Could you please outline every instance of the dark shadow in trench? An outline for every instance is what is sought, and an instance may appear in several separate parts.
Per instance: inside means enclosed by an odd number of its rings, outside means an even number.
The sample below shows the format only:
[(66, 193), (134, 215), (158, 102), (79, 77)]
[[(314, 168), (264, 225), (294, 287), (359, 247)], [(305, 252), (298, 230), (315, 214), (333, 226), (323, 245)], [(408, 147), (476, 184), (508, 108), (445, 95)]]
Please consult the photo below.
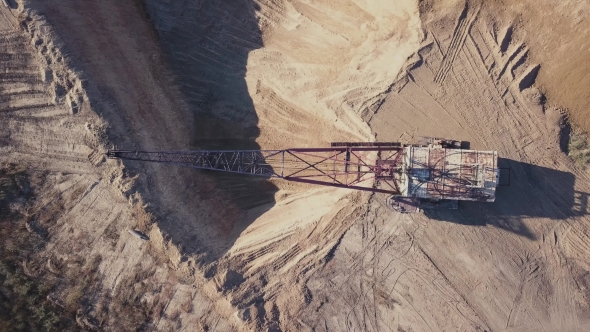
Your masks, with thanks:
[[(179, 1), (145, 0), (145, 15), (153, 24), (166, 61), (170, 67), (184, 98), (194, 115), (194, 126), (189, 149), (214, 150), (257, 150), (261, 148), (255, 141), (259, 135), (258, 118), (245, 81), (246, 68), (249, 52), (264, 46), (256, 15), (259, 6), (251, 0), (225, 1)], [(251, 222), (274, 206), (274, 194), (278, 189), (269, 179), (210, 171), (200, 171), (203, 175), (212, 178), (215, 188), (197, 196), (201, 200), (209, 200), (221, 209), (239, 211), (224, 221), (219, 234), (186, 234), (186, 229), (176, 228), (172, 225), (166, 230), (174, 242), (183, 244), (186, 253), (191, 253), (189, 242), (203, 236), (218, 236), (224, 243), (223, 247), (229, 249), (239, 235)], [(211, 262), (224, 254), (223, 250), (216, 253), (208, 253), (206, 260)]]
[[(557, 220), (562, 220), (572, 217), (584, 215), (587, 213), (589, 193), (574, 191), (575, 176), (571, 173), (503, 158), (499, 158), (498, 164), (499, 168), (510, 169), (510, 181), (509, 186), (502, 186), (497, 188), (495, 203), (491, 203), (460, 201), (459, 210), (425, 210), (425, 214), (432, 219), (447, 221), (460, 224), (477, 226), (492, 225), (534, 240), (536, 237), (522, 220), (529, 218), (547, 218)], [(500, 183), (507, 181), (501, 178)]]

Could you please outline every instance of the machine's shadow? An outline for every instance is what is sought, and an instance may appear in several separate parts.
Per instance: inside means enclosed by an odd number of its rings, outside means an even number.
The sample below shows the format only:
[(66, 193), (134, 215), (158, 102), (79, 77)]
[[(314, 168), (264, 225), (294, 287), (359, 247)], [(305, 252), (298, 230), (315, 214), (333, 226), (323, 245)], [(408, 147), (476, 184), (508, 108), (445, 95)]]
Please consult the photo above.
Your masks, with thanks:
[(589, 193), (574, 191), (575, 176), (571, 173), (503, 158), (499, 158), (498, 167), (510, 170), (510, 182), (508, 186), (501, 186), (497, 188), (496, 201), (492, 203), (461, 201), (459, 205), (459, 210), (424, 210), (426, 215), (432, 219), (446, 221), (460, 224), (477, 226), (492, 225), (534, 240), (535, 236), (522, 220), (529, 218), (545, 218), (557, 220), (562, 220), (570, 217), (583, 215), (587, 213)]

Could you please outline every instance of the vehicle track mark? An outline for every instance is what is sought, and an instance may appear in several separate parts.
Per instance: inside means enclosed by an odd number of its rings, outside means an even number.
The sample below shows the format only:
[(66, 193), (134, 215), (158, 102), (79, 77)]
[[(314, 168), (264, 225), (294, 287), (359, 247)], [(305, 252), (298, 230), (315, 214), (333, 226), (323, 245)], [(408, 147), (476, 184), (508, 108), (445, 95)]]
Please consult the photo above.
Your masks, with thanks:
[(479, 5), (470, 12), (468, 4), (467, 3), (464, 9), (460, 16), (446, 53), (443, 57), (440, 67), (434, 79), (434, 83), (442, 83), (448, 75), (452, 67), (454, 61), (457, 55), (462, 48), (469, 33), (471, 26), (478, 14), (480, 9)]

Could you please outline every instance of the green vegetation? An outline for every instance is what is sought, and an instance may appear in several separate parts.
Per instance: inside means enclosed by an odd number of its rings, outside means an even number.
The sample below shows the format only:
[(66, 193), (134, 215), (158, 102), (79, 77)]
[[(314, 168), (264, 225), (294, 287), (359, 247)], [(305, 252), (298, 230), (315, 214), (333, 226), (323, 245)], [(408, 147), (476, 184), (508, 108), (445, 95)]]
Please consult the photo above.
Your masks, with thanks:
[(0, 170), (0, 331), (59, 331), (77, 329), (73, 313), (54, 307), (47, 299), (53, 285), (48, 282), (40, 283), (24, 273), (23, 262), (35, 251), (43, 246), (43, 239), (39, 236), (29, 233), (26, 228), (24, 217), (17, 212), (11, 211), (9, 204), (18, 200), (30, 198), (30, 193), (24, 192), (20, 182), (26, 181), (26, 175), (21, 171), (13, 168), (6, 170)]
[(5, 258), (5, 253), (1, 252), (2, 258), (0, 261), (0, 331), (57, 331), (72, 325), (72, 321), (60, 317), (64, 313), (57, 312), (46, 299), (49, 292), (43, 285), (38, 285), (22, 273), (13, 262), (5, 262), (10, 260)]
[[(141, 303), (141, 297), (146, 293), (158, 291), (154, 284), (148, 288), (143, 282), (154, 274), (154, 269), (143, 269), (139, 266), (135, 266), (134, 277), (120, 281), (115, 290), (110, 294), (101, 293), (99, 278), (99, 266), (102, 259), (100, 255), (87, 257), (73, 253), (62, 259), (44, 257), (40, 255), (46, 242), (46, 231), (41, 228), (45, 221), (57, 219), (65, 210), (63, 199), (56, 199), (37, 211), (31, 203), (34, 199), (32, 192), (43, 183), (43, 175), (36, 174), (30, 175), (12, 166), (0, 165), (0, 332), (9, 331), (76, 331), (84, 328), (99, 329), (109, 326), (116, 326), (118, 330), (124, 331), (145, 330), (153, 319), (161, 318), (164, 300), (151, 303)], [(115, 245), (119, 236), (113, 224), (106, 237)], [(93, 313), (87, 312), (92, 307)]]
[(570, 136), (570, 139), (568, 147), (568, 154), (574, 161), (579, 167), (585, 168), (590, 162), (590, 147), (588, 144), (588, 138), (586, 134), (582, 132), (578, 131), (573, 131)]

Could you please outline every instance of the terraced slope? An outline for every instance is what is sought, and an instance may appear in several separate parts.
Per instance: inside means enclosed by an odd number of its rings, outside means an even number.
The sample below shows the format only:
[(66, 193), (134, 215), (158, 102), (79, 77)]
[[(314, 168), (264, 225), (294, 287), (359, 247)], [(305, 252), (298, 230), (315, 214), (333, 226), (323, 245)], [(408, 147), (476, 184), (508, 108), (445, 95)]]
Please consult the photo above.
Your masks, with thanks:
[[(46, 21), (35, 13), (30, 12), (21, 16), (23, 21), (0, 31), (0, 68), (3, 73), (0, 84), (0, 123), (0, 165), (19, 164), (37, 181), (31, 184), (37, 194), (34, 201), (12, 206), (26, 216), (30, 236), (42, 237), (46, 243), (22, 268), (24, 273), (53, 285), (47, 298), (48, 304), (77, 312), (76, 319), (80, 327), (125, 329), (174, 327), (189, 312), (204, 315), (197, 323), (203, 326), (216, 326), (222, 329), (233, 329), (231, 319), (221, 319), (215, 310), (211, 312), (211, 302), (202, 287), (197, 294), (194, 285), (194, 270), (187, 261), (179, 271), (180, 255), (152, 224), (152, 217), (144, 211), (142, 200), (131, 192), (132, 182), (119, 163), (105, 160), (106, 124), (96, 113), (101, 106), (87, 96), (88, 83), (72, 70), (71, 60), (62, 53), (63, 47)], [(137, 229), (149, 234), (150, 242), (144, 242), (127, 233), (128, 229)], [(168, 263), (177, 266), (169, 270)]]

